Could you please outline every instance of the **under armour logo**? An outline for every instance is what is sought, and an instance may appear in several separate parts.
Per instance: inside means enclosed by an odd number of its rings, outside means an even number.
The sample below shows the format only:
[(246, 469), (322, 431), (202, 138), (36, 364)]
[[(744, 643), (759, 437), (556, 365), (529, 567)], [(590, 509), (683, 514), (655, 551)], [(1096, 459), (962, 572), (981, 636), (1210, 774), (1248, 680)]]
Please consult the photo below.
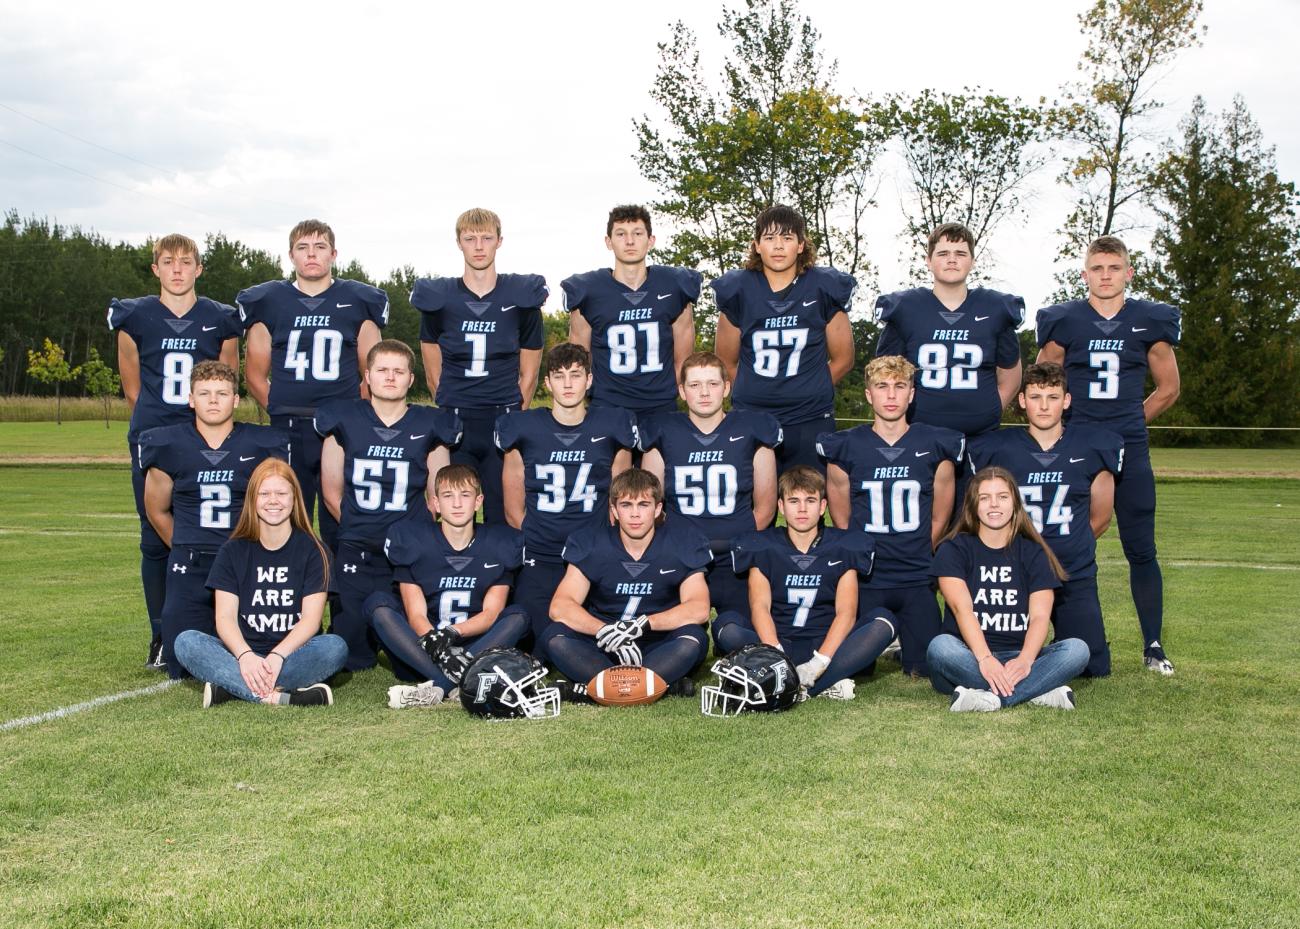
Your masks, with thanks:
[(178, 564), (174, 564), (172, 567), (172, 571), (178, 573), (186, 574), (189, 566)]
[(343, 564), (343, 573), (357, 573), (357, 566), (354, 564)]

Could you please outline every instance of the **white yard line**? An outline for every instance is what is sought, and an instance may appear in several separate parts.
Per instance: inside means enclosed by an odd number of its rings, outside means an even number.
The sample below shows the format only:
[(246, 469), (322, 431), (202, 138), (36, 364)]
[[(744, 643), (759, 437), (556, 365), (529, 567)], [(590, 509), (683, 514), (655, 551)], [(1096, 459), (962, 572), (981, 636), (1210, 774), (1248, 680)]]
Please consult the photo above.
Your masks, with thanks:
[(68, 536), (88, 536), (99, 537), (132, 536), (139, 535), (137, 531), (109, 529), (94, 531), (51, 528), (50, 529), (34, 528), (0, 527), (0, 535), (45, 535)]
[(158, 693), (181, 682), (171, 679), (146, 687), (98, 697), (88, 701), (60, 708), (36, 715), (17, 718), (0, 723), (0, 731), (5, 731), (22, 728), (62, 718), (93, 709), (118, 701)]
[[(1197, 560), (1193, 561), (1185, 560), (1169, 560), (1159, 559), (1160, 567), (1183, 568), (1226, 568), (1247, 569), (1269, 571), (1300, 571), (1300, 565), (1255, 563), (1226, 561)], [(1098, 560), (1098, 565), (1109, 566), (1124, 566), (1127, 562), (1119, 559), (1113, 560)]]

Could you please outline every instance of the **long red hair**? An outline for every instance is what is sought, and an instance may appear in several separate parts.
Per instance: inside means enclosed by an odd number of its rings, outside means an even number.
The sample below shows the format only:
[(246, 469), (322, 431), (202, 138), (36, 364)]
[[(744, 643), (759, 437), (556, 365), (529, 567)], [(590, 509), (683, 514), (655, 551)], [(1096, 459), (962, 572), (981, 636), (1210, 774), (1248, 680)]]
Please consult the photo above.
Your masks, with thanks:
[(293, 498), (290, 514), (290, 521), (293, 528), (309, 535), (321, 555), (324, 575), (327, 585), (330, 561), (327, 552), (314, 530), (306, 510), (300, 485), (291, 467), (285, 462), (276, 458), (266, 458), (255, 468), (248, 482), (240, 515), (230, 538), (261, 542), (261, 525), (256, 510), (256, 502), (259, 490), (266, 480), (273, 477), (283, 478), (291, 487)]

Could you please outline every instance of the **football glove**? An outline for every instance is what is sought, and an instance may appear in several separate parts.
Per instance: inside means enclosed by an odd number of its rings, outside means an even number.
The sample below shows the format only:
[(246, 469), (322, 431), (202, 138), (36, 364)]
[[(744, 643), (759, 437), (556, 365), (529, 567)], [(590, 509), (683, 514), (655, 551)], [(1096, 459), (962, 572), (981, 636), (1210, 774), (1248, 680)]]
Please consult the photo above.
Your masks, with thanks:
[(459, 685), (466, 671), (475, 658), (464, 649), (458, 646), (451, 646), (442, 660), (438, 663), (443, 672), (454, 684)]
[(648, 624), (648, 618), (644, 613), (633, 619), (627, 619), (604, 625), (596, 635), (596, 644), (603, 650), (610, 654), (614, 654), (621, 646), (632, 643), (642, 635)]
[(812, 657), (805, 663), (799, 664), (796, 668), (801, 686), (806, 688), (811, 687), (824, 672), (830, 663), (830, 659), (821, 653), (814, 650)]
[(616, 656), (620, 663), (624, 665), (639, 666), (642, 664), (643, 657), (639, 646), (632, 641), (618, 647), (613, 654)]
[(458, 631), (452, 626), (447, 626), (440, 629), (430, 631), (419, 638), (420, 645), (435, 664), (441, 664), (451, 648), (457, 646), (462, 637)]

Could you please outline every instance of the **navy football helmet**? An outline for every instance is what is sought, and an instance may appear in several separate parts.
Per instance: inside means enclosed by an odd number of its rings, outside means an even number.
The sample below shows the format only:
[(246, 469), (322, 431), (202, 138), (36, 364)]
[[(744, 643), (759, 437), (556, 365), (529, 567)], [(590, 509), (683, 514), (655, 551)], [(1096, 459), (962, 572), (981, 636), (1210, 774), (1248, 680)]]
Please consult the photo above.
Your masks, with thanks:
[(473, 714), (491, 718), (550, 718), (560, 715), (560, 696), (558, 688), (539, 686), (547, 672), (547, 668), (535, 658), (517, 649), (496, 648), (488, 650), (474, 659), (466, 669), (460, 681), (460, 695), (463, 706)]
[(718, 679), (716, 684), (703, 686), (701, 693), (701, 707), (703, 715), (719, 717), (735, 716), (745, 711), (775, 712), (787, 709), (807, 698), (800, 684), (797, 670), (782, 651), (764, 644), (750, 644), (716, 661), (711, 669)]

